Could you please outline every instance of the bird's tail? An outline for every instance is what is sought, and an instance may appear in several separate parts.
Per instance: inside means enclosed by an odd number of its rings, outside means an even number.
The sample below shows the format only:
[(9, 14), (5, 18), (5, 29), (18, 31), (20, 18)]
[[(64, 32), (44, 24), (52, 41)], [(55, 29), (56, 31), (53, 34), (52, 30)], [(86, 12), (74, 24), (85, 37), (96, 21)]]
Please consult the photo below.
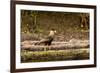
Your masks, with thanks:
[(39, 45), (39, 42), (37, 42), (33, 45)]
[(39, 45), (45, 42), (47, 40), (43, 39), (40, 41), (35, 43), (34, 45)]
[(40, 45), (41, 43), (41, 41), (37, 42), (33, 45)]

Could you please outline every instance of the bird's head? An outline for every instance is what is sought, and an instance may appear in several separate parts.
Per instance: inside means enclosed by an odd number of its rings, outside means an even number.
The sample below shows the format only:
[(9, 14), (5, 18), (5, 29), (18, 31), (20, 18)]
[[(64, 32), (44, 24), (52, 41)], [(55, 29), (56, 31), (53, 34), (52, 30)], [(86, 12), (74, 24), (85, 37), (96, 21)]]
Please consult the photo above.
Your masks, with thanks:
[(58, 32), (54, 29), (50, 29), (55, 33)]
[(56, 30), (54, 29), (52, 29), (49, 34), (50, 36), (54, 36), (56, 34)]

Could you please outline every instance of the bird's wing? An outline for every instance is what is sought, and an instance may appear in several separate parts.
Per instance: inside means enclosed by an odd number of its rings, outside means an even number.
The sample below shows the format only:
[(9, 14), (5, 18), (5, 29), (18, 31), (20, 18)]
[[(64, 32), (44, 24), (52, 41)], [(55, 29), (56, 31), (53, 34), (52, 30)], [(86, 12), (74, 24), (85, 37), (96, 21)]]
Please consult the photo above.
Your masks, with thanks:
[(45, 42), (51, 40), (51, 37), (49, 36), (47, 37), (46, 38), (41, 40), (40, 42)]

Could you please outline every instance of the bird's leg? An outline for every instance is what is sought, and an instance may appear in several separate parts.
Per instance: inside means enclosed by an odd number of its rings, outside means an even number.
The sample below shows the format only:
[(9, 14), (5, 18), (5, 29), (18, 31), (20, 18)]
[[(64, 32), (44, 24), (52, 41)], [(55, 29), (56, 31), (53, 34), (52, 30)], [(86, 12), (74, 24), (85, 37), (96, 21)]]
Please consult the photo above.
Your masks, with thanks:
[(46, 51), (47, 47), (46, 48), (45, 46), (44, 51)]

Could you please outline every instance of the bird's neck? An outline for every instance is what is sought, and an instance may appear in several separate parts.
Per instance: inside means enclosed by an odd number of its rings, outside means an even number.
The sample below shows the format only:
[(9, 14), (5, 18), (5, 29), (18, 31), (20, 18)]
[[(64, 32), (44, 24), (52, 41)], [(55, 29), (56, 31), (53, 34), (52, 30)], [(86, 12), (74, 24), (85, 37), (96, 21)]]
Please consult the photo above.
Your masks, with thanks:
[(50, 31), (49, 36), (54, 36), (55, 32), (54, 34), (54, 31)]

